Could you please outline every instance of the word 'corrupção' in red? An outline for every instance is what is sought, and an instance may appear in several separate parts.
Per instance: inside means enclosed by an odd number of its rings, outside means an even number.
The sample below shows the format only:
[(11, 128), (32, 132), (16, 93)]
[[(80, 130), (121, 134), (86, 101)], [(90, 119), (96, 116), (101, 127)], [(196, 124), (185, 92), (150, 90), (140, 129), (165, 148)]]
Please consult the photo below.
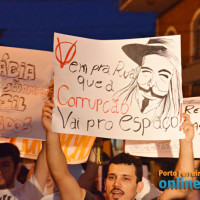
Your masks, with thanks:
[(104, 113), (114, 113), (118, 114), (119, 113), (124, 115), (128, 113), (129, 109), (129, 105), (125, 103), (119, 103), (119, 99), (114, 99), (105, 101), (101, 99), (92, 100), (88, 98), (78, 97), (71, 97), (64, 100), (61, 97), (61, 89), (63, 93), (65, 89), (66, 90), (69, 90), (68, 86), (66, 85), (61, 85), (58, 90), (58, 94), (57, 98), (60, 105), (65, 106), (78, 108), (83, 108), (87, 106), (89, 109), (94, 110), (97, 112), (101, 111)]

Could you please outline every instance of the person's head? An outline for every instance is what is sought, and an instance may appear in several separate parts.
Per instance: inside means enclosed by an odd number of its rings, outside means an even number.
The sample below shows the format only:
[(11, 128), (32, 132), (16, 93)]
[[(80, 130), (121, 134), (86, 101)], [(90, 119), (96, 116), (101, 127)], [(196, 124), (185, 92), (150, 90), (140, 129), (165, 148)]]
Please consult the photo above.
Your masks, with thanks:
[(143, 188), (142, 177), (143, 173), (142, 168), (142, 163), (140, 159), (139, 158), (126, 153), (121, 153), (111, 159), (109, 165), (107, 177), (105, 181), (105, 185), (106, 197), (107, 200), (134, 200), (137, 193), (141, 192), (142, 188)]
[(10, 188), (14, 187), (15, 178), (16, 178), (20, 171), (20, 168), (21, 166), (19, 162), (20, 162), (20, 153), (18, 149), (15, 145), (8, 143), (0, 143), (0, 189)]

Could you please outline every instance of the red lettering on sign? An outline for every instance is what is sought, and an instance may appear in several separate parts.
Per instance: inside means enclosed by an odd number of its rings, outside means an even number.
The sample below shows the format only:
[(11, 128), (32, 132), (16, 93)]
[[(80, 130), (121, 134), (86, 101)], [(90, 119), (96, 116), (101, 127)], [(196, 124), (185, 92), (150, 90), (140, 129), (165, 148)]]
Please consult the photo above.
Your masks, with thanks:
[[(58, 42), (58, 43), (55, 49), (55, 55), (57, 60), (60, 64), (60, 67), (63, 68), (65, 64), (67, 64), (71, 62), (74, 57), (76, 53), (76, 44), (77, 41), (74, 42), (76, 43), (67, 42), (61, 42), (60, 43), (59, 38), (57, 38)], [(67, 44), (71, 44), (66, 46), (67, 47), (71, 47), (68, 50), (64, 60), (64, 62), (62, 58), (61, 46), (65, 45)], [(59, 58), (57, 54), (59, 53)], [(72, 55), (71, 56), (71, 57), (68, 56)]]

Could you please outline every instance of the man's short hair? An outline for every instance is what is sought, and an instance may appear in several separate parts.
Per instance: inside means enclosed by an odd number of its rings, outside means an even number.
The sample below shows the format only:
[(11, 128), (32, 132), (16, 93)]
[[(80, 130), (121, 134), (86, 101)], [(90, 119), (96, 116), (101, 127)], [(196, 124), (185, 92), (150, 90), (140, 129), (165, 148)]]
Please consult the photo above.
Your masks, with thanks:
[(18, 148), (14, 145), (10, 143), (0, 143), (0, 158), (2, 157), (6, 157), (10, 156), (12, 159), (14, 164), (15, 170), (17, 166), (20, 161), (20, 153)]
[(142, 162), (140, 158), (129, 154), (130, 153), (123, 153), (125, 152), (121, 153), (110, 159), (109, 166), (113, 163), (114, 164), (119, 164), (134, 165), (136, 169), (136, 178), (137, 176), (136, 183), (137, 183), (141, 181), (142, 181), (143, 172), (142, 167)]

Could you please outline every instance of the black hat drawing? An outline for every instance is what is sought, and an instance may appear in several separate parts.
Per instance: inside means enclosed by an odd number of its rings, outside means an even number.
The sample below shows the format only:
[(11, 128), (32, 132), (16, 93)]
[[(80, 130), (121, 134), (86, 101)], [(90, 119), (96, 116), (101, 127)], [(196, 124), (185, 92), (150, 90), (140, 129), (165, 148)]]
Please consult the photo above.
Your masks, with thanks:
[(161, 38), (151, 38), (148, 42), (147, 44), (140, 44), (136, 43), (132, 44), (129, 44), (122, 46), (122, 49), (126, 55), (136, 63), (141, 66), (142, 62), (144, 56), (152, 54), (157, 54), (168, 57), (167, 56), (166, 54), (169, 54), (168, 47), (171, 46), (170, 43), (172, 41), (171, 39)]

